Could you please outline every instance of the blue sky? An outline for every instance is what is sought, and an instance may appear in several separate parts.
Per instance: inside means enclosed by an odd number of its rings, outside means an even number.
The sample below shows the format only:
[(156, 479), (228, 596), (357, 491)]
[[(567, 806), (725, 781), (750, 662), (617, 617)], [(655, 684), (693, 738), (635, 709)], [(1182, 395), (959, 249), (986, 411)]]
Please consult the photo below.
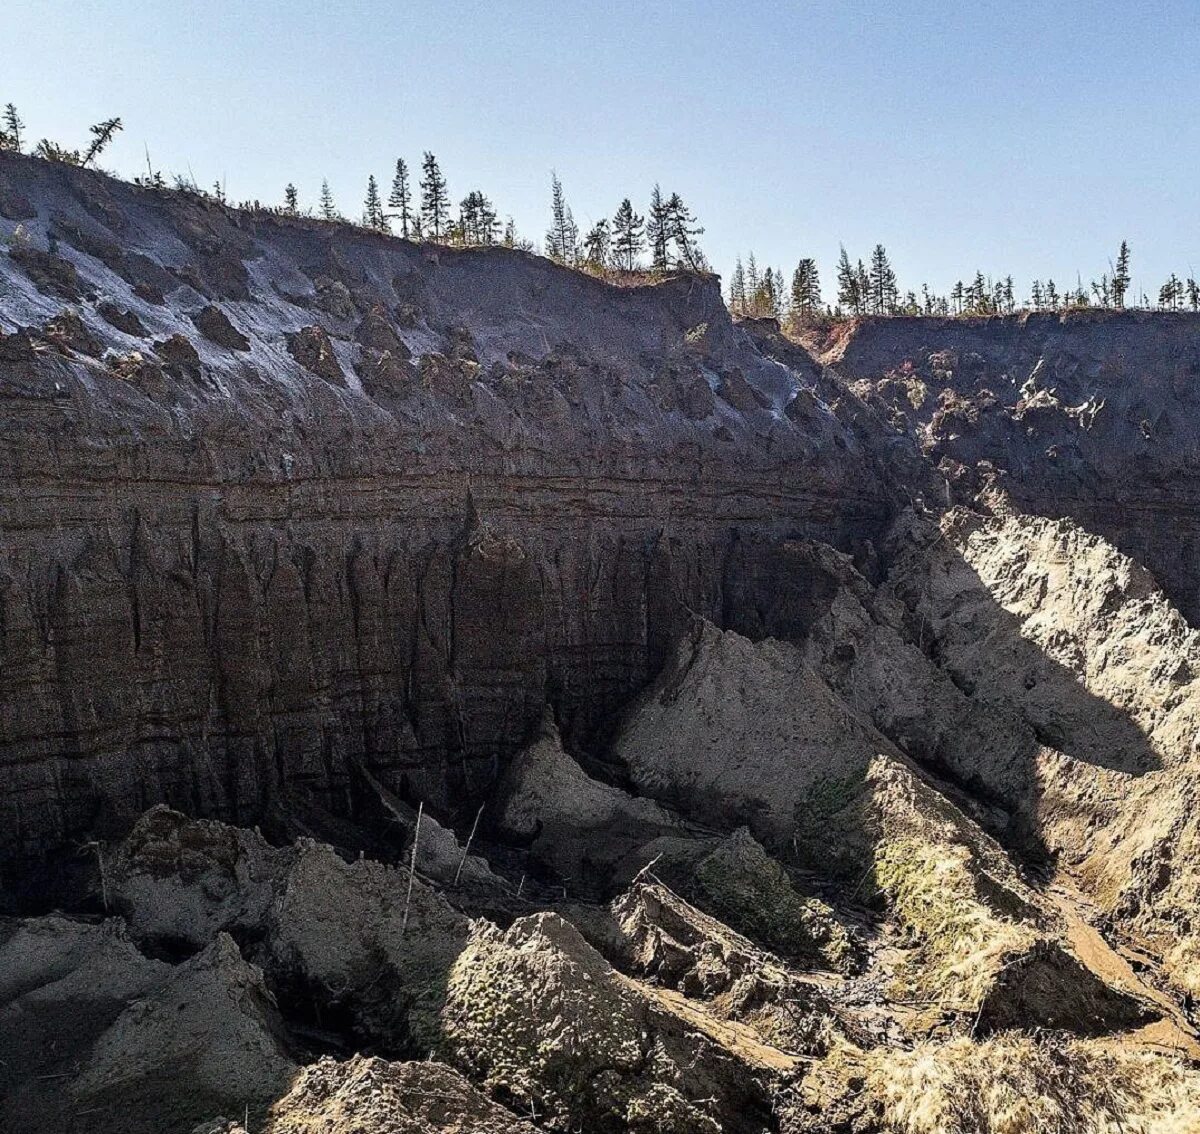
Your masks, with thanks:
[(119, 113), (127, 126), (105, 163), (125, 175), (144, 168), (146, 145), (157, 168), (226, 180), (231, 197), (279, 200), (289, 179), (312, 205), (326, 176), (343, 211), (357, 215), (369, 172), (386, 184), (398, 154), (415, 166), (426, 148), (436, 152), (455, 198), (481, 187), (527, 236), (541, 238), (547, 219), (550, 170), (557, 169), (580, 225), (611, 212), (625, 194), (643, 205), (654, 182), (683, 194), (708, 229), (702, 245), (726, 278), (738, 251), (790, 270), (800, 255), (817, 256), (829, 295), (839, 242), (864, 259), (876, 240), (887, 245), (904, 287), (928, 281), (941, 291), (976, 271), (1013, 274), (1022, 293), (1034, 276), (1066, 284), (1104, 272), (1122, 237), (1133, 246), (1134, 288), (1154, 292), (1165, 275), (1200, 269), (1200, 3), (1150, 3), (801, 3), (718, 0), (667, 3), (465, 2), (150, 0), (7, 0), (0, 12), (7, 47), (0, 73), (0, 102), (17, 102), (31, 135), (81, 145), (89, 123)]

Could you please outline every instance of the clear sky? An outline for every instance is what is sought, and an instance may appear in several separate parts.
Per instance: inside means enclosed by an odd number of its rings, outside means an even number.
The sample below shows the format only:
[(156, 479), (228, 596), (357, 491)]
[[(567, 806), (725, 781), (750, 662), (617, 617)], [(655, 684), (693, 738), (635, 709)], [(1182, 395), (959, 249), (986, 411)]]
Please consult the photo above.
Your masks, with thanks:
[(829, 299), (839, 242), (864, 259), (876, 240), (887, 245), (904, 288), (927, 280), (940, 291), (972, 273), (1013, 274), (1023, 295), (1034, 276), (1067, 285), (1105, 272), (1122, 237), (1133, 246), (1134, 292), (1200, 267), (1200, 9), (1197, 0), (873, 3), (739, 0), (477, 3), (464, 0), (240, 0), (7, 0), (1, 7), (0, 102), (15, 101), (31, 134), (81, 146), (89, 123), (120, 114), (127, 128), (103, 163), (127, 176), (145, 168), (145, 146), (163, 172), (192, 172), (202, 185), (224, 177), (231, 197), (279, 200), (289, 179), (312, 205), (326, 176), (344, 213), (358, 215), (368, 173), (387, 185), (398, 154), (416, 166), (426, 148), (436, 152), (456, 200), (478, 186), (529, 236), (540, 240), (547, 222), (550, 170), (557, 169), (580, 226), (611, 212), (625, 194), (642, 207), (655, 180), (684, 196), (708, 230), (701, 244), (726, 279), (736, 253), (750, 251), (789, 274), (800, 255), (817, 256)]

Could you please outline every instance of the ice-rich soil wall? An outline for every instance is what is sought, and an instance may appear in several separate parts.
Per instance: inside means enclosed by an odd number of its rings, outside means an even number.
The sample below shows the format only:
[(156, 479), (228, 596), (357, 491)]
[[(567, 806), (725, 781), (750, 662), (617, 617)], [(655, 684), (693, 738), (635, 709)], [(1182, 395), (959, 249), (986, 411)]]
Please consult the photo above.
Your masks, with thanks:
[(192, 196), (144, 191), (97, 174), (6, 154), (0, 162), (0, 792), (0, 855), (38, 853), (94, 831), (122, 829), (148, 805), (165, 800), (190, 812), (255, 822), (299, 796), (341, 813), (356, 808), (355, 762), (371, 766), (391, 789), (451, 812), (486, 791), (550, 705), (566, 736), (580, 745), (658, 669), (685, 607), (719, 617), (730, 563), (767, 538), (804, 533), (852, 550), (880, 531), (896, 506), (888, 453), (870, 440), (879, 423), (840, 415), (811, 391), (811, 377), (764, 358), (726, 314), (715, 278), (683, 277), (621, 290), (515, 250), (449, 251), (303, 219), (240, 213)]

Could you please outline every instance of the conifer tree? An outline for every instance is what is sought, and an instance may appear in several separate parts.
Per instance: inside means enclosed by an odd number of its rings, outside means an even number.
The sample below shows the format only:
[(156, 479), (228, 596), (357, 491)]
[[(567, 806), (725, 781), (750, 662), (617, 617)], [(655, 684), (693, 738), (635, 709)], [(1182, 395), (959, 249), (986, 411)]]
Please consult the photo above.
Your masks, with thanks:
[(703, 234), (704, 229), (696, 223), (695, 218), (686, 206), (678, 193), (673, 193), (665, 205), (665, 230), (667, 240), (674, 245), (680, 265), (692, 271), (702, 271), (706, 265), (703, 254), (696, 243), (696, 237)]
[(411, 207), (411, 192), (407, 165), (403, 158), (398, 158), (388, 204), (400, 222), (401, 237), (409, 239), (412, 218)]
[(1189, 277), (1186, 282), (1186, 291), (1187, 301), (1189, 306), (1193, 312), (1200, 310), (1200, 286), (1194, 278)]
[(1046, 306), (1051, 310), (1057, 310), (1060, 297), (1053, 279), (1048, 279), (1046, 286), (1045, 296)]
[(320, 210), (322, 218), (328, 221), (332, 221), (338, 219), (338, 213), (327, 180), (323, 180), (320, 199)]
[(748, 258), (746, 272), (747, 299), (749, 303), (753, 303), (755, 297), (760, 287), (761, 282), (757, 266), (755, 254), (751, 251)]
[(115, 117), (94, 125), (89, 128), (93, 138), (80, 163), (83, 166), (88, 166), (108, 147), (117, 133), (123, 129), (123, 124), (120, 117)]
[(606, 218), (601, 218), (589, 231), (584, 242), (584, 254), (586, 262), (590, 267), (596, 270), (602, 270), (608, 267), (610, 259), (611, 236)]
[(22, 133), (25, 124), (20, 117), (14, 104), (10, 102), (6, 105), (3, 117), (3, 128), (0, 132), (0, 148), (21, 153), (23, 144)]
[(737, 259), (731, 278), (730, 287), (730, 300), (729, 304), (731, 312), (736, 315), (741, 315), (745, 313), (746, 301), (746, 284), (745, 271), (740, 256)]
[(379, 232), (389, 232), (389, 225), (383, 207), (375, 175), (370, 175), (368, 179), (362, 222), (364, 226)]
[(612, 222), (613, 252), (617, 266), (627, 271), (634, 270), (639, 255), (644, 245), (643, 232), (644, 218), (635, 212), (629, 198), (625, 198), (619, 206)]
[(443, 176), (433, 153), (427, 151), (424, 155), (422, 169), (423, 177), (420, 183), (422, 194), (421, 215), (424, 232), (435, 241), (440, 241), (447, 232), (449, 215), (449, 201), (446, 180)]
[(884, 314), (894, 312), (898, 294), (896, 278), (883, 244), (877, 244), (872, 253), (869, 281), (871, 310), (876, 314)]
[(565, 199), (562, 185), (556, 173), (552, 171), (552, 219), (551, 226), (546, 235), (546, 253), (550, 258), (569, 265), (577, 263), (579, 256), (579, 238), (578, 229), (571, 210)]
[(492, 202), (482, 191), (476, 190), (470, 192), (460, 205), (460, 216), (457, 228), (461, 242), (468, 245), (491, 245), (496, 242), (499, 225), (499, 220)]
[(1122, 239), (1111, 283), (1111, 291), (1114, 305), (1118, 308), (1123, 308), (1130, 281), (1130, 251), (1126, 241)]
[(1041, 281), (1034, 279), (1031, 290), (1031, 306), (1036, 310), (1042, 310), (1044, 300)]
[(859, 276), (852, 264), (844, 247), (842, 245), (837, 269), (838, 299), (839, 305), (847, 309), (854, 314), (860, 314), (862, 310), (863, 297), (861, 289)]
[(656, 184), (652, 192), (650, 207), (647, 215), (646, 234), (651, 256), (651, 266), (654, 271), (665, 272), (668, 268), (668, 251), (669, 247), (668, 216), (666, 204), (663, 199), (660, 187)]
[(961, 280), (957, 280), (951, 292), (950, 297), (953, 308), (954, 314), (960, 315), (964, 312), (965, 296), (965, 289)]
[(289, 182), (285, 189), (285, 196), (284, 213), (290, 216), (296, 216), (299, 214), (298, 195), (295, 185)]
[(794, 318), (809, 319), (819, 312), (821, 304), (820, 286), (816, 261), (811, 258), (805, 258), (800, 260), (792, 278), (791, 299), (791, 310)]

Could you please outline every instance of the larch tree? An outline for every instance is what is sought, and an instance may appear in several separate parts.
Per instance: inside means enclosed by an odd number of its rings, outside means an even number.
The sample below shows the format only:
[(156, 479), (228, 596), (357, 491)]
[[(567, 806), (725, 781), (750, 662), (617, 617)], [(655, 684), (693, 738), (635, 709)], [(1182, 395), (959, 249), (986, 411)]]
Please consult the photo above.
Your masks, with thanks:
[(636, 213), (629, 198), (625, 198), (618, 207), (612, 223), (612, 251), (617, 266), (627, 271), (633, 271), (637, 264), (639, 255), (644, 246), (644, 217)]
[(468, 245), (491, 245), (496, 243), (499, 230), (499, 220), (495, 209), (490, 199), (481, 190), (473, 190), (461, 201), (459, 226), (462, 242)]
[(421, 215), (424, 232), (435, 241), (440, 241), (447, 232), (450, 207), (446, 181), (432, 152), (424, 153), (420, 186), (422, 192)]
[(400, 235), (407, 240), (410, 235), (412, 216), (411, 206), (412, 198), (407, 165), (403, 158), (398, 158), (396, 164), (388, 205), (400, 224)]

